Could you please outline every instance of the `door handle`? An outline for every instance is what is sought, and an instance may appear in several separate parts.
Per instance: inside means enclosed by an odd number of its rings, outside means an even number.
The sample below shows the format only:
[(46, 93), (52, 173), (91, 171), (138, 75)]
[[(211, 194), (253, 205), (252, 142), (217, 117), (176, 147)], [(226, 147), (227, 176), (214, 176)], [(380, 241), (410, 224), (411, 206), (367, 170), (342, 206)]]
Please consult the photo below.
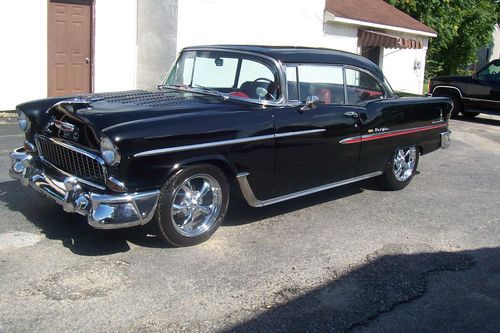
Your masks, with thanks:
[(85, 63), (88, 64), (90, 64), (90, 58), (88, 57), (85, 58)]
[(351, 111), (347, 111), (349, 112), (345, 112), (344, 115), (344, 116), (353, 118), (357, 118), (355, 119), (359, 118), (359, 114), (357, 112)]

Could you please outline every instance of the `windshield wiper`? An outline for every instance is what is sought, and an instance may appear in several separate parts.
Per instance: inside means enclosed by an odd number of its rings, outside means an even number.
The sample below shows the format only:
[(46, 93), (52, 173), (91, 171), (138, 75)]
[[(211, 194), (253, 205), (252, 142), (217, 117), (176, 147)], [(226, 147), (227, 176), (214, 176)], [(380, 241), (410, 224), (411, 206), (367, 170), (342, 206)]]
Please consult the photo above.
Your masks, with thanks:
[(160, 84), (162, 85), (158, 85), (158, 89), (162, 90), (165, 89), (169, 89), (179, 91), (189, 91), (191, 87), (192, 88), (196, 88), (193, 91), (197, 93), (213, 95), (215, 94), (219, 97), (223, 98), (223, 100), (228, 100), (230, 97), (223, 93), (211, 88), (206, 87), (196, 84), (190, 85), (192, 86), (179, 84), (170, 85)]
[(169, 85), (161, 84), (156, 87), (160, 90), (166, 89), (179, 90), (184, 90), (190, 87), (186, 85), (174, 84), (176, 85)]
[(216, 89), (206, 87), (196, 84), (192, 84), (192, 87), (198, 88), (204, 90), (212, 92), (223, 98), (225, 100), (229, 99), (229, 96), (221, 92), (216, 90)]

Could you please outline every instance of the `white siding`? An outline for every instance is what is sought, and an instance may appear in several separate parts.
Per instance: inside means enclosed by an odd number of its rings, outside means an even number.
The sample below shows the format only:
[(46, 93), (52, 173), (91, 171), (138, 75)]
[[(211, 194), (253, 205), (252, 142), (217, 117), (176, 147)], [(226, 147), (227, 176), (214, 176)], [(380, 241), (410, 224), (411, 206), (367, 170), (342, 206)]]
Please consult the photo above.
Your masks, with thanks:
[(492, 47), (490, 55), (490, 61), (500, 58), (500, 28), (499, 24), (496, 24), (493, 33), (493, 40)]
[(137, 27), (137, 0), (96, 0), (95, 7), (95, 48), (94, 67), (95, 65), (94, 88), (94, 92), (112, 91), (134, 89), (136, 85), (136, 61)]
[(155, 88), (165, 77), (176, 54), (177, 16), (177, 0), (138, 0), (138, 11), (137, 15), (138, 19), (137, 29), (138, 33), (137, 51), (137, 78), (136, 87), (142, 89)]
[(2, 49), (0, 53), (0, 110), (14, 110), (16, 105), (29, 100), (47, 97), (47, 2), (38, 0), (25, 0), (23, 1), (8, 1), (2, 2), (0, 13), (0, 25)]
[(323, 22), (324, 0), (276, 0), (272, 1), (266, 0), (241, 1), (227, 0), (179, 0), (177, 47), (178, 51), (185, 46), (215, 44), (240, 44), (320, 46), (324, 45), (323, 32)]
[(359, 53), (358, 40), (357, 33), (358, 35), (358, 28), (355, 26), (340, 24), (324, 23), (324, 40), (323, 47), (324, 47), (355, 53)]
[(425, 65), (425, 61), (427, 49), (427, 39), (415, 36), (403, 36), (405, 37), (415, 39), (420, 39), (424, 45), (424, 49), (384, 49), (382, 64), (382, 68), (384, 73), (394, 90), (399, 91), (417, 94), (421, 94), (423, 92), (423, 88)]

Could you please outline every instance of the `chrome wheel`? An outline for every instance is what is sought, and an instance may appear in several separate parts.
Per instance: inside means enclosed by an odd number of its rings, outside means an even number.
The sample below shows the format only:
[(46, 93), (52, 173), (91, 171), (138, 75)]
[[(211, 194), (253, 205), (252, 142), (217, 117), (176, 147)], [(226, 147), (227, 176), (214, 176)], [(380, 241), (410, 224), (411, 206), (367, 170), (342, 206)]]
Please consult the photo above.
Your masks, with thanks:
[(396, 153), (394, 157), (393, 170), (395, 178), (399, 181), (402, 182), (406, 181), (413, 173), (415, 168), (415, 164), (417, 159), (417, 151), (415, 147), (409, 147), (405, 148), (399, 149)]
[(171, 210), (171, 218), (174, 228), (182, 235), (188, 237), (195, 237), (201, 235), (212, 227), (217, 219), (222, 207), (222, 191), (219, 182), (214, 178), (207, 174), (197, 174), (186, 179), (174, 192)]

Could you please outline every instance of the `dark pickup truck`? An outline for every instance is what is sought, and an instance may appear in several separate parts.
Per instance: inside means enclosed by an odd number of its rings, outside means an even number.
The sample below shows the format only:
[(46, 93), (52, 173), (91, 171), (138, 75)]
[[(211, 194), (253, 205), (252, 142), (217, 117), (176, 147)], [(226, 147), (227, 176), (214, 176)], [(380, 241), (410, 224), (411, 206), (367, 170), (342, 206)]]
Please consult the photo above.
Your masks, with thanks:
[(432, 78), (429, 84), (429, 92), (434, 96), (441, 96), (448, 97), (452, 100), (453, 104), (452, 116), (457, 116), (460, 112), (464, 117), (472, 118), (481, 113), (500, 115), (500, 59), (496, 59), (487, 64), (474, 74), (470, 76), (447, 76)]

